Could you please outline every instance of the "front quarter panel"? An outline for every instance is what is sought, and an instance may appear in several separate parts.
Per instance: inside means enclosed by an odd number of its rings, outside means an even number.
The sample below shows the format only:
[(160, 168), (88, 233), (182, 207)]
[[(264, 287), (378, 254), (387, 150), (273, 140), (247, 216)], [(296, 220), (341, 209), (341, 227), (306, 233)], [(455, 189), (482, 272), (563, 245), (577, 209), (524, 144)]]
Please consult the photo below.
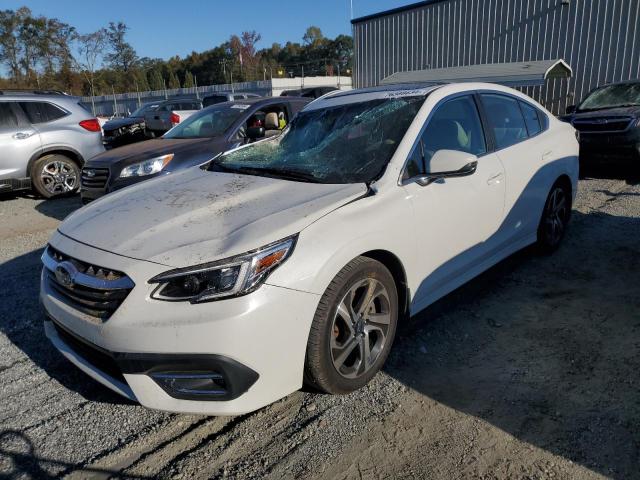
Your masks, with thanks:
[(412, 259), (416, 252), (412, 208), (402, 188), (398, 186), (384, 194), (369, 194), (331, 212), (306, 228), (300, 234), (295, 249), (291, 257), (269, 277), (266, 283), (322, 295), (329, 284), (338, 272), (352, 260), (364, 253), (376, 250), (385, 250), (395, 255), (404, 265), (411, 292), (418, 281), (418, 273), (412, 267)]

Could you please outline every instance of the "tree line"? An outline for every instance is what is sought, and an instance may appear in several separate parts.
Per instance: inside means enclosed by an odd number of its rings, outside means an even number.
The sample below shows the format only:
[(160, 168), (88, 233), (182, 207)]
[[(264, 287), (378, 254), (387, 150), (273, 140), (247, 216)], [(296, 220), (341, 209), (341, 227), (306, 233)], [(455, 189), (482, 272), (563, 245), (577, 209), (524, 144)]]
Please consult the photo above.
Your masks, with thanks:
[(167, 59), (139, 57), (135, 49), (127, 40), (128, 26), (123, 22), (112, 22), (95, 32), (81, 33), (74, 27), (57, 19), (34, 14), (29, 8), (23, 7), (16, 10), (0, 10), (0, 57), (5, 73), (0, 75), (0, 88), (31, 88), (61, 90), (78, 95), (100, 95), (133, 91), (159, 90), (193, 86), (259, 80), (279, 77), (323, 75), (350, 75), (354, 41), (347, 35), (339, 35), (333, 39), (324, 37), (320, 28), (313, 26), (309, 27), (300, 42), (273, 43), (270, 47), (258, 50), (256, 46), (262, 37), (257, 31), (245, 31), (206, 51), (192, 53), (183, 58), (176, 56)]

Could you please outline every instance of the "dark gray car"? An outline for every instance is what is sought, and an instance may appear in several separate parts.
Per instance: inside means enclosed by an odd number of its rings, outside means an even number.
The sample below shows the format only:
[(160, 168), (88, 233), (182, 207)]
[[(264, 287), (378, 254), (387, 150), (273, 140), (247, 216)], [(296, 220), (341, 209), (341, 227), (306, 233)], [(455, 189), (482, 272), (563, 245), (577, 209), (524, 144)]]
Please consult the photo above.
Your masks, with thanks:
[(217, 104), (199, 111), (172, 129), (160, 138), (124, 146), (106, 152), (93, 158), (82, 170), (81, 185), (82, 201), (86, 203), (113, 191), (141, 181), (207, 162), (216, 155), (227, 150), (240, 146), (263, 136), (278, 135), (286, 125), (311, 99), (296, 97), (277, 97), (273, 98), (258, 98)]

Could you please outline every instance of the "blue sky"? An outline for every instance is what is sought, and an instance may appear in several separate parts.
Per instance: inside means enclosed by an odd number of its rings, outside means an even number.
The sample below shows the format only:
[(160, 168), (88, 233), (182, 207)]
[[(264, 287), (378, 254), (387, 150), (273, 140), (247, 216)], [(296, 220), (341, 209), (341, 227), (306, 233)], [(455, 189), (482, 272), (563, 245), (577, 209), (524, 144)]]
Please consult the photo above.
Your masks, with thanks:
[[(82, 33), (94, 31), (112, 21), (124, 21), (130, 28), (128, 39), (140, 56), (167, 58), (177, 54), (183, 57), (193, 51), (202, 51), (217, 45), (226, 40), (232, 34), (247, 30), (257, 30), (262, 36), (259, 48), (270, 46), (273, 42), (300, 41), (305, 30), (310, 25), (318, 25), (326, 36), (333, 37), (341, 33), (351, 33), (349, 0), (281, 0), (272, 2), (249, 0), (242, 1), (198, 0), (183, 1), (169, 0), (111, 0), (102, 2), (71, 0), (32, 0), (26, 1), (0, 0), (0, 9), (15, 9), (27, 5), (34, 13), (57, 18), (76, 27)], [(354, 17), (361, 16), (411, 3), (416, 0), (353, 0)]]

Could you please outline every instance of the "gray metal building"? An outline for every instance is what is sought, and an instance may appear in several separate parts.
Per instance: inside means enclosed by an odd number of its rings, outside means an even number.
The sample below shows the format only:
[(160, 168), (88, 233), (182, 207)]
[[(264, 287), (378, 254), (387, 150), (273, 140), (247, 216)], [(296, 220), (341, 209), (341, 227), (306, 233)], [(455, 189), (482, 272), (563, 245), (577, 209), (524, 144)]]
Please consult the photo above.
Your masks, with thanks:
[(384, 78), (396, 72), (403, 71), (492, 63), (517, 62), (562, 58), (573, 68), (572, 79), (551, 79), (542, 87), (526, 87), (520, 88), (555, 113), (563, 113), (566, 107), (579, 101), (593, 88), (602, 83), (640, 78), (640, 0), (428, 0), (403, 7), (352, 20), (355, 44), (354, 67), (354, 87), (376, 86)]

